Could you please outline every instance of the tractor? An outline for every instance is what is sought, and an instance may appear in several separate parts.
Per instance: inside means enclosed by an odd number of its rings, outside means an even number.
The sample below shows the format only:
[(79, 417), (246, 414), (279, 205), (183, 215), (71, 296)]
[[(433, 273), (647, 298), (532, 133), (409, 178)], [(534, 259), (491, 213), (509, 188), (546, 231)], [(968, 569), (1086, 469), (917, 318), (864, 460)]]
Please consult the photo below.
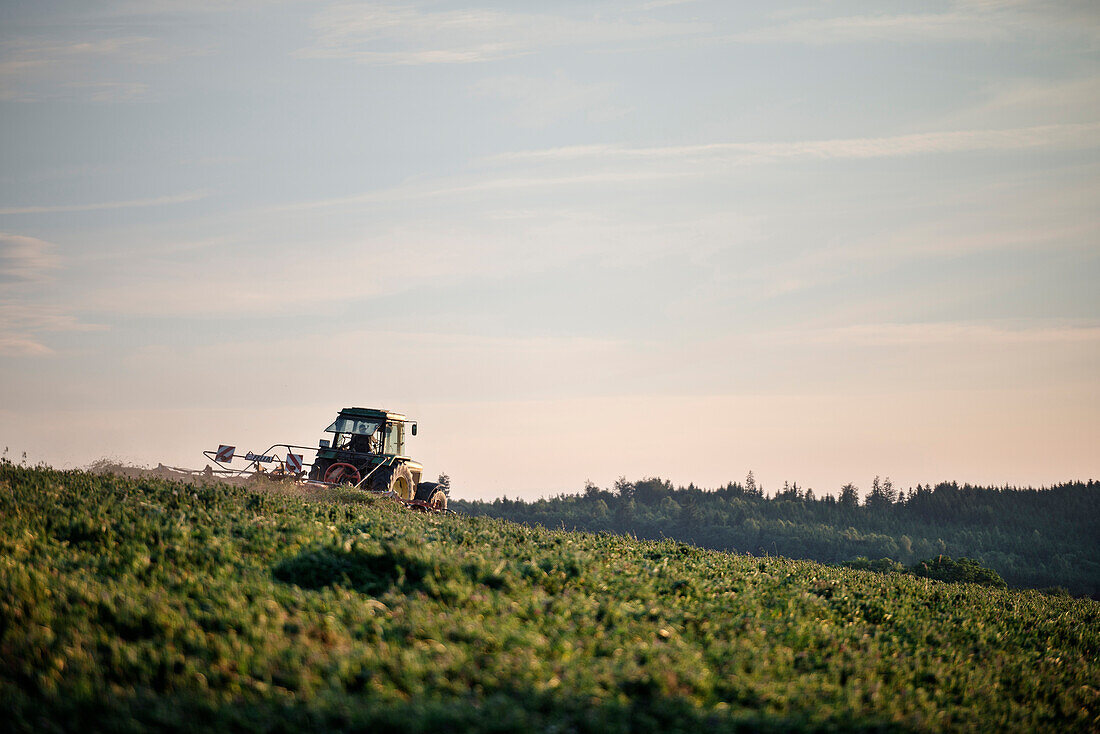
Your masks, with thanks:
[[(424, 511), (445, 511), (448, 503), (448, 488), (444, 483), (420, 482), (424, 466), (405, 455), (405, 433), (408, 425), (410, 434), (416, 436), (416, 423), (402, 414), (380, 409), (350, 407), (340, 411), (335, 421), (325, 430), (333, 438), (320, 440), (317, 448), (286, 443), (274, 444), (261, 454), (249, 451), (242, 456), (237, 454), (235, 446), (222, 444), (217, 450), (205, 450), (202, 454), (219, 467), (216, 471), (209, 467), (201, 474), (231, 477), (261, 477), (336, 485), (345, 485), (394, 497), (407, 506)], [(248, 462), (244, 468), (235, 470), (230, 466), (236, 457)], [(308, 452), (316, 452), (313, 463), (303, 461)], [(269, 471), (264, 466), (272, 464), (276, 467)], [(305, 467), (309, 467), (307, 479)]]
[(392, 492), (405, 502), (425, 503), (434, 509), (445, 510), (447, 506), (447, 488), (433, 482), (420, 482), (424, 467), (405, 454), (406, 426), (414, 437), (417, 431), (416, 423), (402, 414), (380, 409), (350, 407), (341, 410), (335, 420), (324, 432), (332, 434), (332, 439), (321, 439), (308, 478), (334, 484), (349, 484), (377, 492)]

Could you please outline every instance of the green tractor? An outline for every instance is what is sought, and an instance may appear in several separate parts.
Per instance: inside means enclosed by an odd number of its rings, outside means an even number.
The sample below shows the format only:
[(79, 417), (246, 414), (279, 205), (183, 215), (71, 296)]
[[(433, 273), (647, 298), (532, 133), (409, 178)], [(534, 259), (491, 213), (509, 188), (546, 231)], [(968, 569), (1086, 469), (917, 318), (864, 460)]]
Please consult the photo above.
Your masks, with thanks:
[(377, 492), (392, 492), (406, 504), (423, 505), (425, 509), (445, 510), (448, 502), (447, 488), (433, 482), (421, 482), (423, 466), (405, 455), (406, 426), (412, 436), (416, 436), (416, 423), (402, 414), (380, 409), (350, 407), (341, 410), (336, 419), (325, 431), (333, 435), (331, 439), (321, 439), (308, 478), (335, 484), (347, 484)]

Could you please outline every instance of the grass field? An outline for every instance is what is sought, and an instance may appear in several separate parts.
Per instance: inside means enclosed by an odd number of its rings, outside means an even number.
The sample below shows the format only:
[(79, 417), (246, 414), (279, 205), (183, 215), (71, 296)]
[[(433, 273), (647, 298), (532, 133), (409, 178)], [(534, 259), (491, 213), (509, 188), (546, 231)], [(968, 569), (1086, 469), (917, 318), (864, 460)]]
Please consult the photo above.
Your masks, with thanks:
[(1100, 608), (1098, 602), (823, 566), (812, 563), (720, 553), (671, 542), (641, 542), (619, 536), (549, 531), (486, 518), (421, 515), (357, 495), (309, 496), (291, 485), (207, 486), (20, 467), (5, 462), (0, 469), (0, 715), (20, 731), (131, 730), (299, 731), (316, 729), (390, 731), (727, 731), (812, 730), (929, 731), (941, 730), (1096, 731), (1100, 726)]

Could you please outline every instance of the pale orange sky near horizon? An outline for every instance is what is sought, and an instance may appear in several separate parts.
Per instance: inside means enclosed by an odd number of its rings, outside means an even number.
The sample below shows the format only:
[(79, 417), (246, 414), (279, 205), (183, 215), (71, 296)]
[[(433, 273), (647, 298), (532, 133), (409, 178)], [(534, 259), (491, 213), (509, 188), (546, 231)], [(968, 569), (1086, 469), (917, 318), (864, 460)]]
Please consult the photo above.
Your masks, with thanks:
[[(1091, 453), (1098, 439), (1095, 429), (1082, 431), (1096, 412), (1076, 392), (1062, 390), (1018, 396), (1008, 404), (1003, 393), (975, 391), (956, 394), (918, 393), (900, 400), (895, 396), (800, 396), (616, 398), (487, 404), (423, 405), (409, 416), (419, 420), (418, 436), (409, 439), (409, 452), (424, 464), (427, 479), (446, 471), (451, 478), (456, 499), (535, 498), (582, 490), (586, 480), (609, 488), (620, 475), (632, 480), (655, 476), (708, 489), (743, 480), (749, 470), (771, 495), (788, 480), (821, 494), (834, 494), (848, 481), (867, 492), (874, 476), (890, 476), (899, 489), (947, 480), (989, 486), (1047, 486), (1065, 481), (1097, 479)], [(260, 406), (252, 411), (195, 409), (122, 411), (117, 425), (107, 426), (93, 412), (63, 412), (54, 416), (72, 431), (96, 435), (79, 448), (49, 447), (57, 426), (45, 420), (28, 425), (27, 445), (41, 445), (28, 458), (68, 468), (84, 466), (103, 458), (130, 464), (201, 468), (208, 463), (194, 448), (215, 449), (219, 443), (238, 445), (238, 453), (262, 451), (277, 440), (315, 446), (333, 410)], [(141, 439), (142, 454), (118, 448), (136, 445), (133, 428), (146, 423), (167, 427)], [(664, 436), (648, 428), (666, 421)], [(940, 407), (950, 402), (956, 411), (946, 415)], [(204, 435), (215, 422), (220, 427)]]

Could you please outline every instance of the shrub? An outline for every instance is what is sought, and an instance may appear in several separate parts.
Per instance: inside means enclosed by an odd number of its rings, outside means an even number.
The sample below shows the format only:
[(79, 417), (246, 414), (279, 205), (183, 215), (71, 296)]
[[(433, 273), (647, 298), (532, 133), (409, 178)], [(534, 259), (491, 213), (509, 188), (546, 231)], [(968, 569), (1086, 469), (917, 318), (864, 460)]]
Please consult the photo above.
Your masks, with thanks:
[(964, 557), (956, 559), (943, 555), (919, 562), (909, 569), (915, 575), (942, 581), (961, 583), (971, 583), (998, 588), (1007, 588), (1006, 582), (995, 570), (983, 566), (976, 560)]

